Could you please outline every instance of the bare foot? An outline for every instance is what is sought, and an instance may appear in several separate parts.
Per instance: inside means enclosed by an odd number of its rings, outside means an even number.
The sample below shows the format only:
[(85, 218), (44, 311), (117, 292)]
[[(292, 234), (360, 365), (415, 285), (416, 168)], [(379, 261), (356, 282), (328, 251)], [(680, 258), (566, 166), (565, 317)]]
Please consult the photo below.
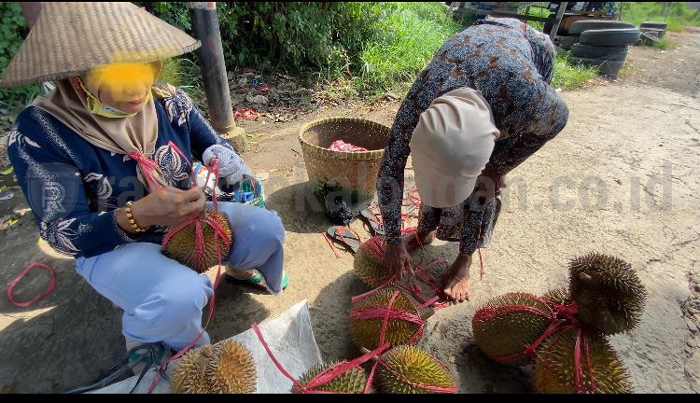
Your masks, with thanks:
[(458, 255), (449, 272), (443, 276), (444, 291), (447, 296), (459, 302), (469, 300), (471, 291), (470, 286), (470, 274), (471, 256)]
[(423, 245), (423, 246), (432, 243), (436, 236), (436, 230), (426, 233), (418, 233), (408, 234), (404, 236), (404, 243), (408, 252), (410, 252)]

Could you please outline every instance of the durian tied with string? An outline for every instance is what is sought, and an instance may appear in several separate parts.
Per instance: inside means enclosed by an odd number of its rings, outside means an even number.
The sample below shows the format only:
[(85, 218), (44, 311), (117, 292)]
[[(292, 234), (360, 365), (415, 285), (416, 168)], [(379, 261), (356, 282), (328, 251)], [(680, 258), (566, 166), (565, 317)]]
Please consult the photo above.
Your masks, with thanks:
[[(212, 199), (214, 208), (195, 213), (182, 223), (170, 229), (164, 238), (161, 249), (165, 255), (194, 270), (198, 273), (203, 273), (213, 266), (222, 264), (222, 260), (228, 255), (234, 239), (230, 224), (225, 214), (219, 212), (215, 195)], [(209, 173), (205, 185), (209, 180), (209, 175), (214, 174), (214, 187), (218, 186), (218, 158), (212, 158), (209, 169)], [(193, 186), (196, 186), (195, 177), (193, 173)]]
[(564, 393), (568, 394), (579, 393), (633, 393), (633, 388), (629, 374), (617, 352), (611, 346), (604, 336), (585, 329), (568, 326), (546, 339), (537, 349), (537, 355), (533, 362), (532, 369), (532, 379), (535, 392), (540, 393)]
[(376, 287), (386, 282), (392, 277), (384, 261), (385, 246), (382, 238), (376, 235), (361, 244), (354, 258), (354, 271), (358, 278), (370, 287)]
[(523, 366), (529, 363), (531, 357), (527, 354), (526, 346), (535, 343), (548, 328), (552, 322), (553, 313), (546, 301), (533, 295), (525, 293), (509, 293), (490, 300), (476, 311), (472, 321), (475, 341), (479, 348), (490, 358), (499, 363), (514, 366)]
[(377, 381), (381, 392), (393, 394), (450, 394), (458, 392), (454, 376), (443, 363), (423, 349), (410, 345), (401, 345), (391, 349), (380, 358)]
[(350, 315), (350, 328), (354, 342), (360, 347), (371, 349), (376, 348), (383, 343), (382, 334), (389, 345), (414, 344), (419, 342), (423, 333), (425, 319), (421, 316), (420, 308), (416, 306), (407, 294), (393, 287), (388, 287), (369, 294), (353, 303)]

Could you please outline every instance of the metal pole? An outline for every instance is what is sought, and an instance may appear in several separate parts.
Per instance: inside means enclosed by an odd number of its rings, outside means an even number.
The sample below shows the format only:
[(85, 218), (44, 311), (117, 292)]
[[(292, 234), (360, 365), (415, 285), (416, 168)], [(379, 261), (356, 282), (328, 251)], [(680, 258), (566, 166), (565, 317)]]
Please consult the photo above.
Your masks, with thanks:
[(41, 2), (19, 2), (26, 21), (29, 28), (31, 29), (35, 23), (39, 15), (41, 8)]
[(551, 40), (554, 41), (554, 39), (558, 30), (565, 11), (567, 6), (568, 2), (560, 2), (560, 4), (555, 17), (554, 23), (551, 30), (549, 35)]
[(198, 50), (199, 62), (212, 125), (216, 130), (229, 140), (237, 151), (245, 151), (247, 147), (244, 130), (235, 125), (228, 80), (221, 41), (218, 16), (215, 2), (188, 2), (192, 23), (194, 36), (202, 42), (202, 46)]

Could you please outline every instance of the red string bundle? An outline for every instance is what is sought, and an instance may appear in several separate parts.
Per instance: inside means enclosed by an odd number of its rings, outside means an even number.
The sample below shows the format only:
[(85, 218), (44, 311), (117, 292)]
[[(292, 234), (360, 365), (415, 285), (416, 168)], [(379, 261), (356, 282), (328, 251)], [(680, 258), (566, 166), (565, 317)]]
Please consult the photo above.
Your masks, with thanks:
[[(413, 274), (410, 275), (405, 286), (399, 283), (396, 274), (389, 274), (376, 280), (383, 283), (373, 290), (352, 298), (353, 302), (366, 296), (376, 292), (388, 286), (392, 286), (408, 293), (422, 304), (438, 309), (452, 305), (444, 296), (443, 289), (440, 283), (427, 271), (433, 266), (444, 261), (436, 259), (424, 267), (421, 267), (425, 256), (423, 254), (418, 264), (413, 266)], [(386, 249), (384, 242), (380, 236), (376, 236), (367, 240), (362, 246), (368, 250), (371, 254), (379, 260), (383, 260)], [(408, 234), (416, 233), (415, 227), (402, 231), (403, 235)], [(428, 289), (424, 291), (424, 286)]]

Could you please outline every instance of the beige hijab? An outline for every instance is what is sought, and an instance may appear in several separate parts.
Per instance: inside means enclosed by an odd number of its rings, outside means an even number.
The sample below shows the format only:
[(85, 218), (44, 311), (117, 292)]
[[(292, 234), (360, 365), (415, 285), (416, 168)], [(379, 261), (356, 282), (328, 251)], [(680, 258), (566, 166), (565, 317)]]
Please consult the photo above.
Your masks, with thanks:
[(420, 116), (419, 121), (412, 135), (410, 144), (416, 187), (424, 203), (432, 207), (445, 208), (461, 203), (472, 193), (478, 177), (488, 162), (500, 132), (496, 127), (490, 106), (479, 91), (466, 87), (461, 87), (436, 98)]
[[(56, 89), (47, 95), (37, 97), (33, 105), (51, 114), (89, 143), (113, 153), (130, 155), (134, 150), (148, 158), (153, 157), (158, 136), (158, 121), (153, 96), (149, 98), (142, 110), (133, 116), (116, 118), (103, 117), (92, 113), (88, 110), (85, 90), (81, 84), (82, 80), (78, 76), (56, 82)], [(144, 178), (143, 166), (140, 162), (137, 166), (137, 177), (150, 192), (153, 188)], [(155, 163), (155, 169), (150, 170), (155, 181), (162, 185), (166, 183), (162, 173)], [(96, 97), (98, 88), (85, 87)]]

